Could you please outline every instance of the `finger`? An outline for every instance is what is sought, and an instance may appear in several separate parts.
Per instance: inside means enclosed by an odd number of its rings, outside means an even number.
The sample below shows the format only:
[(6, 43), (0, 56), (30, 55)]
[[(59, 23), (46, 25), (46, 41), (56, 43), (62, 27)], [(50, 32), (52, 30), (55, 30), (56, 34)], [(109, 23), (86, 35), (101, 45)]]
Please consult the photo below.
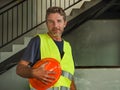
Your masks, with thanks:
[[(47, 79), (51, 80), (55, 80), (55, 77), (51, 75), (49, 75), (49, 73), (46, 73), (46, 74), (42, 76), (37, 78), (39, 80), (49, 80)], [(52, 74), (54, 74), (53, 72)], [(50, 74), (51, 74), (52, 73), (50, 73)]]
[(56, 66), (52, 68), (48, 71), (52, 71), (56, 69), (58, 67)]
[(42, 64), (41, 67), (44, 67), (48, 64), (50, 63), (48, 62), (46, 62)]
[(51, 74), (56, 74), (53, 72), (47, 72), (43, 77), (43, 78), (52, 79), (50, 80), (55, 80), (55, 77)]
[(43, 79), (42, 83), (44, 83), (46, 85), (50, 84), (52, 82), (44, 81)]
[(55, 74), (57, 73), (53, 71), (47, 71), (47, 73), (48, 75)]
[(45, 85), (50, 84), (45, 80), (41, 80), (41, 82), (45, 84)]
[(45, 74), (45, 78), (51, 80), (55, 80), (55, 77), (54, 76), (46, 75)]
[(46, 77), (41, 80), (44, 84), (48, 84), (53, 82), (54, 79), (55, 81), (54, 77), (52, 78), (47, 77), (46, 79)]
[(44, 63), (37, 68), (43, 68), (44, 70), (44, 67), (48, 64), (50, 63), (48, 62), (46, 62)]

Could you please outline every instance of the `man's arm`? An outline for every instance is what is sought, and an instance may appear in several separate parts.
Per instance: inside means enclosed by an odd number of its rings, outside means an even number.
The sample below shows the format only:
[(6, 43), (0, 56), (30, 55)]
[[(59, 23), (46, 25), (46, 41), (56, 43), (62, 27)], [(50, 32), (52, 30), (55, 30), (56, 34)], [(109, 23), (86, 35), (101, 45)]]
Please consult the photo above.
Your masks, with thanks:
[(77, 90), (75, 84), (73, 79), (70, 87), (70, 90)]
[(16, 69), (16, 73), (22, 77), (25, 78), (33, 78), (32, 73), (32, 69), (29, 65), (30, 62), (23, 60), (21, 60), (18, 64)]
[(44, 66), (48, 64), (48, 62), (47, 62), (43, 64), (39, 67), (37, 68), (33, 68), (29, 66), (29, 62), (24, 60), (21, 60), (18, 64), (16, 69), (16, 73), (22, 77), (27, 78), (35, 78), (41, 81), (45, 84), (51, 83), (54, 79), (55, 81), (55, 77), (50, 76), (49, 74), (55, 74), (55, 72), (53, 71), (48, 71), (44, 69), (46, 67)]

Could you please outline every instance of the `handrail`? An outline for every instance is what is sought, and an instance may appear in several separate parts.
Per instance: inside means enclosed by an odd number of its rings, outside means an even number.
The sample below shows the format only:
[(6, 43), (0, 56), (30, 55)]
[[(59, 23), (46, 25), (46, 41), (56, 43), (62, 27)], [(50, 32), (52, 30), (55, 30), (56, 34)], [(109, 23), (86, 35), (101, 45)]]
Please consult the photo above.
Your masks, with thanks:
[[(73, 6), (83, 0), (79, 0), (75, 2), (75, 0), (74, 0), (74, 4), (73, 4), (63, 10), (66, 10)], [(70, 2), (70, 0), (69, 0), (69, 4)]]
[(18, 2), (15, 0), (13, 0), (8, 3), (0, 7), (0, 10), (7, 7), (8, 6), (15, 2)]
[(13, 0), (8, 3), (0, 7), (0, 10), (4, 8), (13, 3), (17, 1)]
[[(44, 1), (42, 0), (24, 0), (20, 2), (6, 10), (0, 13), (0, 18), (1, 22), (0, 20), (1, 25), (0, 27), (1, 31), (0, 36), (1, 39), (0, 44), (0, 48), (1, 48), (7, 45), (20, 37), (34, 29), (40, 25), (45, 22), (44, 17), (44, 15), (43, 15), (48, 7), (48, 6), (58, 6), (64, 7), (62, 8), (66, 10), (77, 3), (81, 1), (82, 0), (69, 0), (68, 4), (67, 2), (66, 4), (66, 0), (62, 1), (60, 0), (59, 3), (59, 5), (57, 3), (58, 1), (56, 0), (47, 0), (46, 1), (47, 3), (45, 3), (44, 2), (45, 0)], [(41, 8), (39, 11), (41, 11), (40, 18), (38, 22), (38, 1)], [(49, 5), (47, 5), (48, 1), (49, 1)], [(62, 6), (62, 3), (64, 3), (64, 6)], [(33, 5), (33, 1), (34, 3), (36, 5)], [(43, 4), (43, 3), (46, 4), (44, 5)], [(36, 15), (33, 15), (34, 14)]]
[[(5, 10), (1, 12), (0, 11), (0, 15), (4, 13), (17, 6), (26, 1), (27, 0), (23, 0), (14, 5)], [(13, 3), (12, 1), (10, 4), (9, 2), (9, 5)], [(4, 7), (2, 8), (0, 8), (0, 10), (4, 8), (6, 8)], [(8, 6), (7, 4), (6, 6)], [(15, 2), (15, 1), (14, 0), (14, 2)]]

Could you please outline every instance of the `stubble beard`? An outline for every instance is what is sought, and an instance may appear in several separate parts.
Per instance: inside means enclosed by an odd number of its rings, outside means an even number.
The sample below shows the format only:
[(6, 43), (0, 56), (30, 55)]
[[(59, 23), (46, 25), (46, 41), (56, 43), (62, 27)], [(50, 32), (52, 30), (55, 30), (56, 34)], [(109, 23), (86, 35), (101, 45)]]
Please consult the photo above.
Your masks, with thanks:
[(50, 34), (54, 37), (61, 37), (61, 34), (59, 33), (50, 32)]
[[(61, 37), (62, 33), (61, 31), (62, 30), (56, 29), (60, 31), (56, 32), (54, 28), (50, 33), (52, 36), (57, 37)], [(55, 32), (54, 33), (54, 31), (55, 31)], [(58, 34), (58, 32), (59, 32), (59, 33)]]

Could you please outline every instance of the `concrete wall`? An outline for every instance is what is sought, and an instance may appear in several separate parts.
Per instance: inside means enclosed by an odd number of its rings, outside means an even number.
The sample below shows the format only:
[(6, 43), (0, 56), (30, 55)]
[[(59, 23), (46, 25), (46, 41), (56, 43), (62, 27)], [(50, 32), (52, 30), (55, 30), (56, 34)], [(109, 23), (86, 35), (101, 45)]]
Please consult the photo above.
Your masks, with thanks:
[(65, 39), (69, 41), (71, 44), (73, 51), (73, 56), (75, 61), (75, 65), (78, 66), (119, 66), (120, 64), (120, 20), (91, 20), (81, 25), (76, 29), (75, 29), (71, 32), (65, 36)]
[[(109, 69), (105, 68), (101, 69), (93, 68), (95, 69), (76, 69), (75, 74), (75, 78), (74, 76), (76, 86), (77, 88), (77, 90), (120, 90), (120, 69), (111, 69), (113, 68)], [(29, 90), (28, 80), (20, 77), (17, 75), (16, 75), (15, 71), (16, 67), (13, 67), (13, 68), (6, 72), (1, 75), (0, 76), (0, 90)]]
[(95, 69), (76, 69), (75, 77), (76, 87), (77, 85), (77, 90), (120, 90), (120, 69), (106, 69), (108, 68), (99, 69), (93, 68)]
[(29, 87), (27, 79), (25, 79), (21, 77), (19, 77), (16, 73), (16, 67), (14, 67), (12, 68), (6, 72), (1, 75), (0, 76), (0, 90), (29, 90)]

